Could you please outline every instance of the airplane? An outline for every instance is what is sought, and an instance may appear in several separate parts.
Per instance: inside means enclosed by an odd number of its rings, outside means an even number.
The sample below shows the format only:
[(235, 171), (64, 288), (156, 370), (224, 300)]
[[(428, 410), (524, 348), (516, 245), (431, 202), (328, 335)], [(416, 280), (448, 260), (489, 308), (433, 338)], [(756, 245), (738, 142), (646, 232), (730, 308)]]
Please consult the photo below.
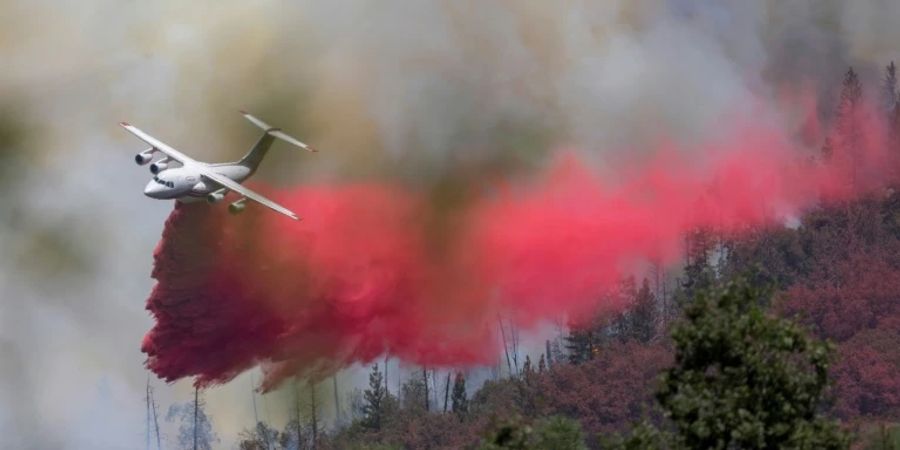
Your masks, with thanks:
[[(273, 210), (296, 220), (300, 220), (298, 216), (290, 210), (240, 184), (254, 174), (274, 140), (278, 139), (311, 152), (317, 152), (314, 148), (292, 137), (244, 111), (239, 111), (245, 118), (258, 127), (264, 130), (264, 133), (244, 157), (238, 161), (225, 163), (208, 163), (197, 161), (126, 122), (120, 122), (121, 126), (151, 147), (137, 154), (134, 159), (139, 166), (150, 164), (149, 169), (154, 176), (143, 191), (146, 196), (156, 199), (174, 199), (187, 203), (205, 200), (211, 204), (221, 202), (231, 190), (243, 197), (229, 204), (229, 212), (236, 215), (245, 209), (247, 199), (255, 201)], [(161, 153), (163, 157), (151, 163), (156, 153)], [(169, 167), (172, 162), (178, 163), (179, 167)]]

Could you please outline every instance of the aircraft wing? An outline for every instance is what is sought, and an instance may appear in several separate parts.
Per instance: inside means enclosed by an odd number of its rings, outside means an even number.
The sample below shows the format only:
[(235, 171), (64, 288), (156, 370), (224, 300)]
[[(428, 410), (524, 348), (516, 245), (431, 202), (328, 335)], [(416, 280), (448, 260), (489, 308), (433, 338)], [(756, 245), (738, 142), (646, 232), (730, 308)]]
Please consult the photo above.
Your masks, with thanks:
[(199, 165), (194, 167), (201, 175), (230, 190), (240, 194), (247, 198), (257, 202), (275, 211), (285, 215), (295, 220), (300, 220), (296, 214), (284, 207), (274, 202), (224, 175), (217, 173), (208, 166)]
[(193, 165), (197, 162), (172, 147), (153, 137), (141, 130), (125, 122), (120, 122), (120, 125), (125, 129), (146, 143), (152, 146), (156, 150), (161, 152), (170, 158), (184, 165)]

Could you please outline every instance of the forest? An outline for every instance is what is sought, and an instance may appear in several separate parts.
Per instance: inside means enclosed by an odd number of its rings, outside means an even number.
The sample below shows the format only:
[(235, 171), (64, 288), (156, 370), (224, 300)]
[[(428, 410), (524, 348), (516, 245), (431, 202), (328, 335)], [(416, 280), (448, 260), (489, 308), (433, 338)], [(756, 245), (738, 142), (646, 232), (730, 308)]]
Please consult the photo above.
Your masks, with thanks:
[[(543, 351), (513, 362), (506, 352), (507, 376), (497, 376), (469, 393), (465, 369), (445, 371), (446, 377), (426, 368), (405, 381), (397, 393), (389, 389), (381, 363), (372, 364), (368, 387), (353, 394), (349, 413), (336, 427), (324, 427), (315, 401), (280, 430), (261, 421), (243, 432), (239, 447), (244, 450), (309, 449), (479, 448), (483, 449), (728, 448), (836, 448), (899, 449), (900, 441), (900, 190), (890, 185), (857, 199), (824, 203), (791, 223), (750, 230), (737, 237), (714, 229), (696, 229), (685, 237), (683, 269), (673, 275), (656, 265), (644, 278), (624, 277), (615, 290), (601, 294), (616, 297), (628, 308), (567, 325), (565, 334), (546, 341)], [(883, 121), (890, 152), (900, 152), (900, 105), (895, 64), (889, 64), (877, 93), (865, 91), (854, 69), (847, 70), (832, 121), (834, 131), (822, 145), (817, 160), (823, 164), (853, 164), (864, 121)], [(178, 441), (185, 448), (213, 448), (215, 435), (199, 400), (169, 412), (184, 419)], [(865, 93), (881, 98), (880, 118), (867, 117), (861, 110)]]

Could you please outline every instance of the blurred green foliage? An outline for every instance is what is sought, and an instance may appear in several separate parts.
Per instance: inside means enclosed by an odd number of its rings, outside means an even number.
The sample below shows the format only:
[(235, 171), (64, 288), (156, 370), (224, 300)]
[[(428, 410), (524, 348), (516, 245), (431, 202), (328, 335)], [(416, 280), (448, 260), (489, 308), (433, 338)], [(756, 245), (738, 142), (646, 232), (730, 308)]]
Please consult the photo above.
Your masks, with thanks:
[(507, 449), (528, 450), (532, 449), (577, 450), (587, 449), (580, 424), (575, 420), (559, 416), (551, 416), (532, 425), (525, 422), (519, 417), (508, 419), (497, 424), (490, 431), (481, 445), (480, 450), (492, 450)]

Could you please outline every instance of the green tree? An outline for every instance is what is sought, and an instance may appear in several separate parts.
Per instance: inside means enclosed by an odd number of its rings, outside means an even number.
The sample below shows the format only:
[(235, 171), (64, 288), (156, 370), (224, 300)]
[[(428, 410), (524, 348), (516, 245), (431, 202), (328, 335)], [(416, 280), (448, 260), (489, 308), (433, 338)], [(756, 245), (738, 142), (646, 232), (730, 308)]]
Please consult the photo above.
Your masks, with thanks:
[(897, 103), (897, 90), (898, 82), (895, 62), (891, 61), (889, 65), (886, 66), (885, 73), (882, 84), (882, 105), (886, 113), (888, 113), (888, 117), (890, 117)]
[(574, 420), (559, 416), (552, 416), (533, 425), (527, 423), (518, 417), (501, 422), (492, 427), (481, 444), (480, 449), (485, 450), (515, 449), (520, 450), (543, 450), (547, 449), (560, 450), (587, 450), (580, 424)]
[(711, 231), (697, 228), (691, 231), (685, 236), (685, 264), (683, 280), (676, 295), (680, 294), (679, 303), (684, 303), (694, 297), (696, 293), (708, 288), (714, 284), (715, 280), (713, 269), (709, 261), (715, 246), (715, 237)]
[(564, 345), (569, 363), (574, 364), (580, 364), (593, 359), (594, 355), (599, 351), (600, 343), (600, 331), (596, 328), (592, 326), (581, 328), (574, 328), (563, 338), (565, 342)]
[(427, 401), (428, 395), (427, 386), (424, 380), (417, 376), (413, 376), (401, 385), (399, 395), (399, 402), (400, 406), (403, 411), (410, 412), (416, 415), (423, 414), (427, 411), (428, 402)]
[[(672, 336), (676, 349), (675, 366), (665, 371), (657, 398), (663, 410), (674, 426), (674, 434), (667, 440), (673, 448), (729, 449), (734, 448), (759, 449), (768, 448), (829, 449), (847, 448), (849, 440), (836, 423), (818, 414), (827, 380), (830, 351), (829, 344), (811, 340), (794, 323), (765, 315), (760, 306), (763, 293), (739, 280), (724, 287), (701, 292), (685, 311), (685, 320), (674, 328)], [(642, 426), (622, 447), (643, 448), (636, 441), (659, 440), (659, 433)]]
[(865, 120), (863, 116), (862, 99), (862, 85), (856, 73), (851, 66), (845, 75), (842, 85), (836, 120), (837, 142), (841, 158), (851, 171), (853, 183), (856, 184), (858, 157), (863, 141), (863, 131)]
[(464, 417), (468, 411), (468, 402), (465, 379), (461, 372), (457, 372), (455, 375), (451, 399), (452, 411), (460, 418)]
[(376, 430), (380, 430), (383, 425), (392, 405), (392, 398), (386, 389), (382, 374), (375, 363), (369, 376), (369, 388), (364, 391), (364, 398), (363, 411), (364, 417), (363, 424), (368, 428)]
[(525, 360), (523, 364), (522, 373), (528, 375), (533, 374), (534, 371), (532, 365), (529, 355), (526, 355)]
[(625, 339), (633, 339), (643, 343), (648, 343), (655, 337), (657, 322), (657, 308), (656, 299), (649, 285), (649, 282), (645, 277), (641, 287), (637, 293), (630, 311), (628, 315), (628, 331)]
[(888, 145), (894, 149), (900, 148), (900, 98), (898, 98), (898, 81), (895, 63), (892, 61), (886, 68), (882, 88), (882, 100), (888, 132)]
[(539, 423), (535, 431), (535, 449), (578, 450), (587, 449), (581, 427), (578, 421), (559, 416), (552, 416)]

